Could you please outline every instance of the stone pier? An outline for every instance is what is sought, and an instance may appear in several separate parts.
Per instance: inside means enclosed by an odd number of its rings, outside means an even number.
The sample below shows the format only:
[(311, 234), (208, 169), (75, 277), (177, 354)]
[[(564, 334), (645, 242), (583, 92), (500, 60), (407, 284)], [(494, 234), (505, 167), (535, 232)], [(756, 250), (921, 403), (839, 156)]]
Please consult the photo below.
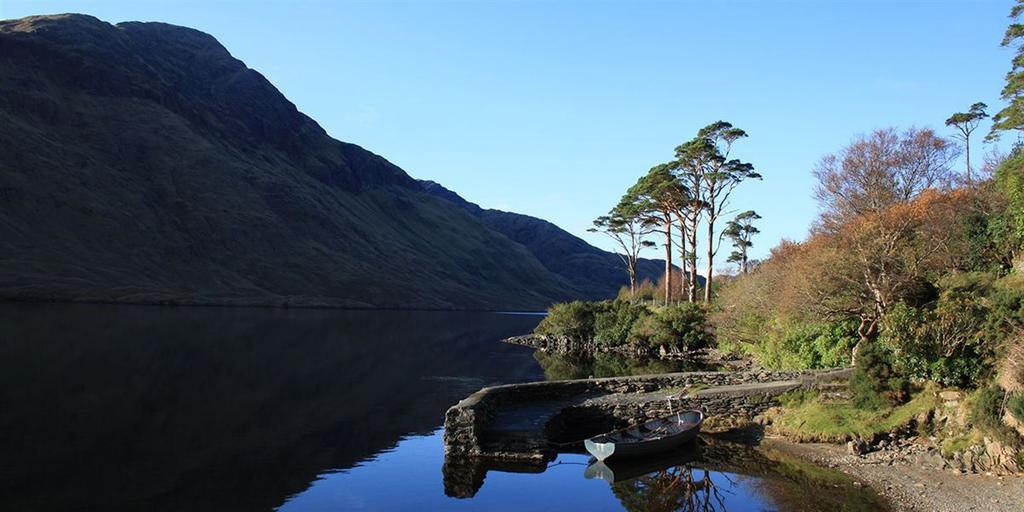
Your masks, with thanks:
[(587, 437), (656, 417), (669, 415), (673, 410), (702, 408), (708, 414), (703, 430), (717, 433), (748, 425), (776, 403), (778, 395), (797, 389), (821, 387), (834, 381), (848, 378), (852, 369), (792, 372), (751, 371), (745, 372), (693, 372), (640, 376), (524, 383), (490, 387), (479, 390), (449, 409), (446, 413), (444, 439), (446, 456), (450, 458), (481, 458), (516, 463), (548, 460), (561, 448), (566, 448)]

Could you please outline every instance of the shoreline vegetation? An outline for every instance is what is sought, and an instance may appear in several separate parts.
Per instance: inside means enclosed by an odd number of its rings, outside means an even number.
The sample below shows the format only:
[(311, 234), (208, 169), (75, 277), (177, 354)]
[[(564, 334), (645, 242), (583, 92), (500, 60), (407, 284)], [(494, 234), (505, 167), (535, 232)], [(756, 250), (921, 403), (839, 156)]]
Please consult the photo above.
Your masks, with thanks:
[[(750, 164), (732, 157), (733, 145), (748, 134), (721, 120), (700, 130), (695, 138), (677, 147), (673, 161), (652, 167), (607, 215), (597, 218), (594, 229), (617, 241), (630, 282), (614, 301), (557, 303), (533, 333), (553, 346), (586, 354), (615, 351), (647, 357), (691, 353), (712, 348), (766, 369), (793, 370), (854, 366), (850, 381), (839, 387), (788, 394), (764, 419), (772, 434), (796, 441), (844, 443), (851, 456), (868, 456), (967, 473), (1018, 473), (1024, 470), (1024, 144), (1018, 140), (1007, 153), (992, 145), (980, 166), (971, 167), (970, 137), (989, 116), (986, 103), (978, 102), (946, 119), (949, 138), (930, 128), (883, 128), (855, 137), (844, 147), (822, 157), (813, 171), (820, 213), (805, 241), (784, 240), (760, 262), (748, 257), (761, 215), (747, 210), (716, 231), (716, 223), (730, 207), (730, 194), (739, 184), (762, 179)], [(1024, 25), (1018, 23), (1024, 0), (1017, 0), (1003, 44), (1017, 53), (1002, 94), (1007, 106), (994, 115), (988, 142), (1009, 131), (1024, 132)], [(662, 248), (666, 267), (657, 283), (639, 282), (632, 267), (642, 249)], [(737, 268), (728, 276), (713, 273), (716, 254), (725, 239), (736, 249), (726, 260)], [(698, 253), (705, 260), (704, 282), (697, 278)], [(682, 268), (672, 267), (672, 255), (677, 249)]]

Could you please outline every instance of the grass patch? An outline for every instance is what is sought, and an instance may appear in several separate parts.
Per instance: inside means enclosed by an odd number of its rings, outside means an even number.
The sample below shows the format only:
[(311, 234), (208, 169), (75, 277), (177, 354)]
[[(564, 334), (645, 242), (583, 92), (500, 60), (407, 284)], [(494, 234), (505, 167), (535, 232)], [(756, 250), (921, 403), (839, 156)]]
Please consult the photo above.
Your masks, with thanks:
[(1002, 419), (1004, 411), (1005, 396), (1003, 390), (994, 384), (977, 390), (968, 397), (967, 402), (970, 409), (969, 419), (973, 426), (992, 436), (1001, 442), (1014, 447), (1021, 447), (1024, 443), (1016, 431), (1004, 424)]
[(958, 436), (945, 439), (942, 443), (941, 448), (941, 454), (945, 457), (950, 457), (954, 454), (963, 451), (967, 448), (980, 442), (980, 435), (976, 432), (972, 431), (972, 432)]
[(1024, 422), (1024, 394), (1018, 393), (1010, 396), (1007, 402), (1007, 410), (1009, 410), (1012, 416), (1019, 422)]
[(711, 388), (711, 386), (703, 383), (700, 383), (691, 385), (687, 389), (687, 397), (695, 397), (696, 393), (702, 390)]
[(847, 402), (835, 403), (821, 403), (816, 392), (805, 390), (789, 393), (780, 398), (783, 408), (773, 416), (773, 426), (779, 433), (803, 439), (839, 442), (852, 437), (868, 438), (877, 433), (886, 432), (907, 424), (913, 418), (937, 406), (938, 400), (934, 389), (930, 386), (918, 392), (907, 403), (897, 406), (868, 410), (860, 409)]

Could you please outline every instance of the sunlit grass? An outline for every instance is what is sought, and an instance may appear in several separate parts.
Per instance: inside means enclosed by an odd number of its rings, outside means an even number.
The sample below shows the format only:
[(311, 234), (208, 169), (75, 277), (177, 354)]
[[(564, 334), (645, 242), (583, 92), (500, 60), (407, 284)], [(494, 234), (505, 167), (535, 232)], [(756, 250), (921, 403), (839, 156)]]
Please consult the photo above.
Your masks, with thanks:
[(772, 415), (773, 427), (780, 434), (811, 440), (830, 441), (837, 441), (853, 437), (869, 438), (875, 433), (886, 432), (909, 423), (911, 419), (939, 405), (936, 390), (929, 386), (917, 392), (907, 403), (894, 407), (872, 410), (859, 409), (848, 402), (823, 402), (816, 393), (804, 391), (792, 393), (782, 399), (783, 407)]

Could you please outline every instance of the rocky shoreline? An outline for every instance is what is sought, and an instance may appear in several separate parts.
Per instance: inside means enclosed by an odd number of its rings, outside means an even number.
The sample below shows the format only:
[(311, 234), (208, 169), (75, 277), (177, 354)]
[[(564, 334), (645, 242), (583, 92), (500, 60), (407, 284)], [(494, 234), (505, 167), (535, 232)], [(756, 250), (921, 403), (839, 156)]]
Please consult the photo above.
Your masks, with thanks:
[(563, 336), (556, 336), (533, 334), (528, 334), (506, 338), (501, 342), (529, 347), (539, 351), (563, 355), (592, 355), (600, 353), (612, 353), (627, 357), (644, 358), (654, 358), (666, 360), (687, 360), (711, 367), (721, 368), (725, 370), (740, 371), (760, 370), (752, 361), (730, 357), (714, 348), (705, 348), (684, 352), (675, 348), (667, 349), (663, 347), (659, 349), (631, 344), (617, 345), (608, 345), (590, 341), (579, 341)]
[[(852, 436), (809, 436), (772, 428), (772, 409), (753, 420), (763, 426), (763, 438), (749, 441), (768, 450), (776, 449), (818, 465), (840, 471), (854, 478), (858, 485), (868, 486), (888, 502), (895, 512), (938, 511), (963, 512), (973, 510), (991, 512), (1024, 510), (1024, 474), (1018, 466), (1016, 450), (994, 439), (981, 436), (971, 429), (968, 410), (963, 391), (944, 390), (936, 393), (937, 401), (934, 407), (910, 419), (908, 423), (863, 439)], [(659, 352), (642, 347), (622, 346), (616, 347), (575, 341), (568, 338), (530, 334), (507, 339), (502, 341), (562, 355), (577, 354), (615, 353), (628, 357), (656, 357), (662, 359), (684, 359), (716, 365), (721, 369), (742, 369), (755, 372), (762, 371), (754, 362), (733, 360), (714, 349), (705, 349), (684, 354)], [(848, 393), (823, 384), (819, 390), (830, 399), (848, 399)], [(949, 440), (961, 440), (964, 444), (951, 453), (946, 453)]]
[(1024, 509), (1024, 475), (1001, 475), (993, 472), (979, 473), (966, 473), (942, 457), (935, 448), (920, 443), (908, 442), (895, 443), (880, 450), (860, 455), (851, 454), (848, 449), (840, 445), (817, 443), (798, 443), (782, 438), (770, 437), (762, 440), (762, 446), (782, 451), (826, 467), (840, 471), (855, 478), (860, 484), (869, 486), (888, 501), (895, 512), (953, 512), (984, 511), (988, 512), (1017, 511)]

